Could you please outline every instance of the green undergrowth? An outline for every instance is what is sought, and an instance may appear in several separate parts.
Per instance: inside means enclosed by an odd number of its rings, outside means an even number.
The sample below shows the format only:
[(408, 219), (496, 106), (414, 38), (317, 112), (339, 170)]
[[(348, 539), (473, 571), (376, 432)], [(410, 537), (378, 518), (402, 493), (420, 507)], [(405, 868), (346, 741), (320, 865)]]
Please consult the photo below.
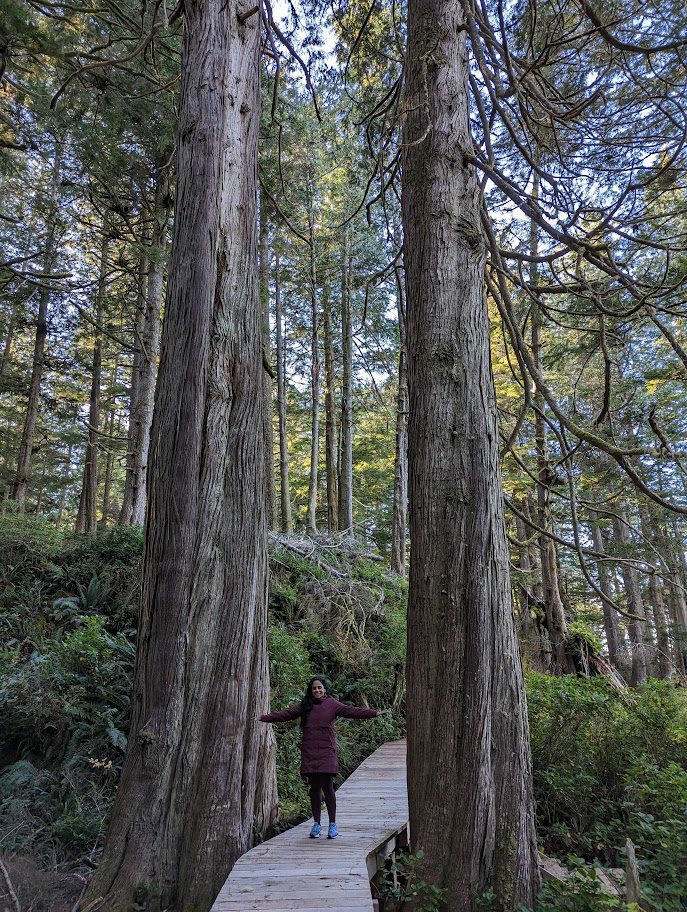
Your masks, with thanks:
[[(94, 862), (102, 840), (126, 745), (140, 573), (141, 530), (120, 528), (97, 536), (63, 536), (39, 520), (0, 518), (0, 852), (18, 853), (48, 866)], [(626, 838), (635, 844), (646, 907), (655, 912), (682, 912), (687, 904), (687, 703), (684, 690), (655, 680), (640, 690), (621, 695), (601, 679), (555, 678), (529, 674), (527, 681), (540, 848), (577, 872), (570, 885), (545, 885), (539, 912), (611, 912), (614, 900), (602, 895), (593, 876), (594, 865), (623, 868)], [(336, 726), (343, 778), (383, 742), (403, 736), (406, 582), (386, 572), (384, 563), (355, 555), (340, 543), (322, 543), (306, 556), (307, 542), (272, 547), (268, 637), (273, 710), (301, 700), (306, 680), (315, 673), (328, 676), (334, 696), (347, 702), (394, 711), (369, 721), (343, 720)], [(299, 774), (299, 729), (295, 725), (275, 726), (281, 828), (307, 815), (307, 793)]]
[(57, 864), (72, 858), (91, 858), (100, 843), (123, 758), (128, 726), (140, 566), (141, 530), (120, 527), (100, 536), (63, 536), (46, 523), (23, 517), (2, 517), (0, 529), (0, 731), (0, 851), (34, 854), (42, 861)]
[(669, 683), (653, 680), (639, 690), (621, 695), (603, 679), (557, 678), (529, 675), (527, 685), (539, 841), (545, 853), (559, 858), (578, 876), (568, 885), (547, 884), (539, 909), (584, 912), (616, 908), (593, 876), (594, 865), (624, 868), (626, 838), (635, 844), (642, 889), (648, 908), (657, 912), (682, 912), (687, 904), (687, 693)]
[[(101, 844), (126, 746), (134, 656), (142, 542), (140, 529), (118, 528), (95, 537), (62, 535), (49, 525), (31, 518), (0, 518), (0, 760), (0, 852), (28, 853), (51, 865), (78, 859), (93, 860)], [(354, 557), (336, 547), (319, 548), (308, 558), (281, 547), (272, 550), (268, 633), (273, 709), (301, 699), (308, 677), (324, 673), (332, 682), (332, 693), (346, 702), (398, 710), (394, 715), (363, 722), (343, 720), (337, 725), (342, 778), (386, 740), (402, 737), (403, 659), (405, 644), (405, 583), (387, 574), (378, 562)], [(306, 790), (299, 774), (299, 733), (297, 727), (275, 726), (278, 748), (278, 777), (281, 828), (308, 814)]]

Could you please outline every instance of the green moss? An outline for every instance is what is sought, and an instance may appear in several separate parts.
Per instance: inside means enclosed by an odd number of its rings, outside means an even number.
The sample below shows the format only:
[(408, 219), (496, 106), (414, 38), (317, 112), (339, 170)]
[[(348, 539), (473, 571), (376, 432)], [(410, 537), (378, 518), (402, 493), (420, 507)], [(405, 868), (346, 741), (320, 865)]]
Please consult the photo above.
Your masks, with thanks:
[(438, 362), (452, 367), (456, 359), (456, 352), (454, 347), (446, 345), (439, 345), (433, 350), (432, 355), (434, 359)]
[(572, 645), (577, 644), (578, 650), (581, 643), (587, 644), (592, 650), (598, 654), (602, 653), (603, 649), (600, 637), (596, 632), (591, 629), (589, 625), (582, 621), (574, 621), (568, 625), (568, 639)]

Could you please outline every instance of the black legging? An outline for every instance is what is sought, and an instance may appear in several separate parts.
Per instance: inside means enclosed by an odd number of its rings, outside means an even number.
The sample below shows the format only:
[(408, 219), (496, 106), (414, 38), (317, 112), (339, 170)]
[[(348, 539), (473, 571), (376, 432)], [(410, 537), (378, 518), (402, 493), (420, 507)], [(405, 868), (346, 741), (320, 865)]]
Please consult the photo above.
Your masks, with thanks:
[(310, 785), (309, 791), (313, 818), (317, 824), (321, 822), (321, 808), (323, 794), (326, 805), (330, 823), (334, 823), (336, 819), (336, 800), (333, 782), (335, 777), (334, 774), (323, 774), (309, 774), (308, 778)]

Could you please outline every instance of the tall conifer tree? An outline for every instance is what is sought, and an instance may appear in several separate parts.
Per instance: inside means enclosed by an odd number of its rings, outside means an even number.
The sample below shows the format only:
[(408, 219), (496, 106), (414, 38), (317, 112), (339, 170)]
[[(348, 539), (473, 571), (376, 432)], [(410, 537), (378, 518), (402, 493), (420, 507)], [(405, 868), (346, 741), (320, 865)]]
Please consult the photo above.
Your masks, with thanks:
[(251, 845), (256, 818), (261, 828), (268, 824), (275, 806), (274, 761), (265, 730), (255, 719), (269, 705), (266, 647), (266, 594), (267, 574), (262, 339), (257, 267), (256, 164), (260, 102), (258, 80), (259, 16), (243, 16), (237, 1), (189, 0), (184, 4), (185, 24), (179, 120), (177, 202), (160, 365), (152, 431), (142, 597), (130, 735), (120, 786), (116, 797), (103, 858), (86, 897), (86, 905), (101, 898), (99, 909), (118, 910), (133, 902), (148, 910), (173, 907), (193, 912), (209, 908), (234, 860)]
[(411, 545), (408, 618), (408, 769), (410, 824), (414, 850), (424, 850), (428, 881), (446, 890), (446, 904), (454, 912), (474, 912), (479, 892), (490, 890), (501, 912), (534, 902), (538, 880), (530, 752), (523, 681), (513, 620), (502, 499), (495, 392), (490, 363), (489, 330), (484, 286), (485, 242), (481, 222), (481, 199), (474, 169), (464, 161), (460, 150), (471, 150), (468, 95), (469, 68), (463, 4), (448, 0), (409, 0), (402, 205), (407, 286), (407, 331), (409, 398), (409, 481)]

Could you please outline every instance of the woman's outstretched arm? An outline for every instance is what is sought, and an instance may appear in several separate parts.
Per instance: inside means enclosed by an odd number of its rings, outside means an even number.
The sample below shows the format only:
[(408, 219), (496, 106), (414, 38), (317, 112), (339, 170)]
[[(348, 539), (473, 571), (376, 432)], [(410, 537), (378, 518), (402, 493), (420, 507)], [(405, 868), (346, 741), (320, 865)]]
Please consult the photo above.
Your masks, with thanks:
[(282, 722), (291, 720), (297, 718), (301, 713), (301, 704), (298, 703), (279, 711), (272, 712), (259, 717), (259, 721), (266, 722)]
[(338, 717), (358, 719), (367, 719), (376, 717), (378, 714), (377, 710), (347, 705), (336, 701), (336, 716)]

